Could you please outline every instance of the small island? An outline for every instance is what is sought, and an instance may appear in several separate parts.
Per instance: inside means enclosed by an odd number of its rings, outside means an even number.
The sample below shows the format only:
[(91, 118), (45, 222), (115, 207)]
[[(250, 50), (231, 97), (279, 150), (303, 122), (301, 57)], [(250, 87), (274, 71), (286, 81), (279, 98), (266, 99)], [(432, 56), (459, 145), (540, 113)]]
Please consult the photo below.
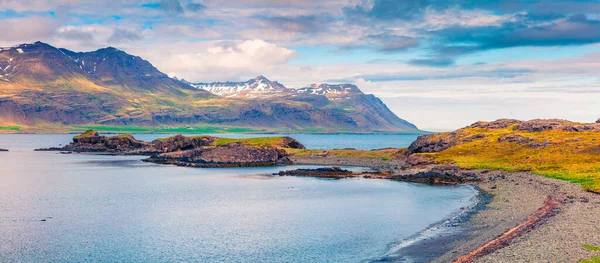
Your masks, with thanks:
[(70, 144), (59, 148), (38, 149), (35, 151), (58, 151), (64, 153), (89, 153), (115, 155), (134, 155), (151, 156), (143, 161), (155, 163), (194, 167), (236, 167), (269, 166), (281, 164), (290, 164), (289, 155), (284, 149), (288, 148), (299, 149), (305, 148), (301, 143), (289, 137), (278, 137), (239, 139), (220, 138), (209, 136), (202, 136), (188, 137), (180, 135), (162, 139), (157, 139), (151, 142), (146, 142), (135, 139), (132, 135), (128, 134), (113, 136), (100, 136), (97, 131), (89, 130), (82, 134), (74, 137)]

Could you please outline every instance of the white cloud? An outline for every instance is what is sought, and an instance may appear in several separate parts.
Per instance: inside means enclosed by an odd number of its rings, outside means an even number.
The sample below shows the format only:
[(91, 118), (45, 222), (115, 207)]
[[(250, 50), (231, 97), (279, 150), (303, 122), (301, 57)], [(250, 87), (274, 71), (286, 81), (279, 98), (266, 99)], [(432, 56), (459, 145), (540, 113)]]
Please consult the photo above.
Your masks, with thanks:
[(162, 71), (172, 75), (192, 81), (244, 80), (255, 75), (264, 74), (287, 62), (296, 55), (295, 51), (260, 40), (253, 40), (214, 41), (191, 43), (175, 43), (137, 49), (133, 47), (128, 50), (149, 60)]
[(0, 20), (0, 31), (3, 37), (0, 37), (0, 43), (4, 45), (12, 45), (24, 42), (32, 42), (52, 36), (61, 24), (55, 18), (45, 17), (31, 16), (33, 17), (12, 18)]

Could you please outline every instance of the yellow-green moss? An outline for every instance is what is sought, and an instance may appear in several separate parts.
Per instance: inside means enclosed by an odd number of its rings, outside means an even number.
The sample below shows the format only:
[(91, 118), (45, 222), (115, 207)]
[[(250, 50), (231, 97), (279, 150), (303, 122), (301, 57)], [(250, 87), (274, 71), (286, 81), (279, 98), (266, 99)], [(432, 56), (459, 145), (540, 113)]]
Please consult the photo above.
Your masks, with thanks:
[[(576, 132), (554, 131), (535, 132), (515, 131), (510, 127), (505, 129), (492, 129), (466, 128), (461, 130), (466, 132), (460, 138), (464, 138), (477, 134), (486, 134), (485, 138), (476, 139), (470, 142), (463, 143), (438, 153), (422, 154), (425, 156), (429, 156), (439, 163), (453, 163), (461, 167), (515, 171), (530, 171), (536, 174), (569, 181), (580, 184), (588, 191), (600, 192), (600, 132)], [(532, 147), (530, 143), (521, 143), (504, 141), (500, 142), (499, 137), (514, 134), (532, 139), (534, 143), (547, 145), (539, 147)], [(447, 134), (442, 134), (438, 136), (447, 136)]]

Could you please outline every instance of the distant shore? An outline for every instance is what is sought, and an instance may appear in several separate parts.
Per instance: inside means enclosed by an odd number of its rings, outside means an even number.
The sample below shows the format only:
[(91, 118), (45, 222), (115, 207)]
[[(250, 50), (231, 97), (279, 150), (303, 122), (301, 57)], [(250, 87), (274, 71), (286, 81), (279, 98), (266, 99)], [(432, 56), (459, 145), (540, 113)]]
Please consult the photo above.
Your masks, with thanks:
[[(544, 177), (523, 172), (514, 173), (483, 170), (473, 170), (481, 175), (482, 181), (470, 183), (478, 189), (485, 198), (479, 198), (479, 205), (474, 207), (454, 224), (449, 224), (450, 231), (415, 242), (397, 251), (381, 262), (410, 258), (419, 262), (452, 262), (462, 256), (461, 262), (574, 262), (600, 256), (600, 252), (588, 250), (584, 246), (600, 246), (600, 238), (598, 234), (600, 203), (600, 195), (584, 191), (580, 186), (564, 181)], [(291, 159), (297, 164), (303, 164), (365, 166), (380, 170), (394, 170), (403, 164), (393, 161), (384, 161), (361, 158), (317, 157), (295, 157)], [(421, 256), (424, 251), (436, 257), (430, 258)], [(548, 207), (548, 202), (554, 205)]]

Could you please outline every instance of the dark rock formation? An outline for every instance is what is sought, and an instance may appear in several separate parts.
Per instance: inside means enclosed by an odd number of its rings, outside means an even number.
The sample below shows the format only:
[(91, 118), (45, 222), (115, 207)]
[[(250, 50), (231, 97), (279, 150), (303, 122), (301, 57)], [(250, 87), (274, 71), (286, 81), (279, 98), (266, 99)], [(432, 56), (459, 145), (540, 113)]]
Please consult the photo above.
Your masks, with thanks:
[(82, 134), (73, 138), (73, 142), (61, 148), (38, 149), (35, 151), (42, 151), (85, 152), (97, 153), (120, 154), (126, 154), (150, 146), (150, 144), (136, 139), (132, 136), (128, 134), (108, 137), (99, 135), (95, 130), (88, 130)]
[(558, 130), (570, 132), (577, 132), (592, 131), (596, 132), (600, 131), (600, 123), (592, 123), (588, 124), (584, 123), (577, 123), (569, 121), (557, 119), (543, 120), (536, 120), (524, 121), (513, 128), (516, 130), (531, 132), (539, 132), (553, 130)]
[(423, 183), (442, 184), (452, 184), (473, 182), (481, 180), (480, 176), (482, 172), (475, 170), (464, 169), (450, 165), (433, 165), (430, 169), (414, 172), (406, 172), (388, 177), (388, 179)]
[(460, 138), (469, 135), (466, 131), (461, 130), (457, 130), (457, 131), (445, 134), (431, 134), (427, 135), (419, 136), (416, 141), (411, 144), (408, 149), (405, 153), (408, 155), (416, 153), (422, 153), (439, 152), (461, 143)]
[(300, 149), (306, 149), (306, 148), (303, 144), (296, 140), (290, 137), (287, 137), (287, 136), (283, 138), (282, 142), (279, 146), (283, 148)]
[(595, 123), (600, 123), (600, 117), (598, 120), (597, 119)]
[(10, 150), (0, 148), (0, 152), (7, 152)]
[(271, 166), (281, 164), (292, 164), (288, 158), (288, 154), (283, 150), (270, 146), (263, 146), (261, 147), (245, 145), (241, 143), (234, 143), (213, 147), (202, 147), (191, 150), (172, 152), (155, 155), (143, 161), (164, 164), (171, 164), (180, 166), (199, 167), (240, 167), (263, 166)]
[(508, 134), (506, 135), (502, 135), (499, 139), (498, 137), (498, 142), (504, 142), (504, 141), (516, 143), (521, 144), (527, 144), (534, 141), (533, 139), (525, 137), (521, 135), (515, 134)]
[(340, 178), (355, 177), (352, 171), (347, 170), (340, 167), (335, 166), (335, 167), (322, 168), (312, 169), (301, 169), (282, 171), (273, 175), (286, 176), (307, 176), (311, 177), (330, 178)]
[(468, 127), (473, 128), (494, 129), (501, 129), (510, 127), (512, 125), (521, 123), (521, 121), (513, 119), (500, 119), (495, 121), (489, 122), (480, 121), (473, 124)]
[(180, 134), (175, 136), (163, 139), (157, 139), (151, 142), (151, 148), (146, 150), (152, 153), (165, 153), (179, 151), (183, 151), (205, 146), (210, 146), (216, 141), (216, 137), (209, 136), (187, 137)]

